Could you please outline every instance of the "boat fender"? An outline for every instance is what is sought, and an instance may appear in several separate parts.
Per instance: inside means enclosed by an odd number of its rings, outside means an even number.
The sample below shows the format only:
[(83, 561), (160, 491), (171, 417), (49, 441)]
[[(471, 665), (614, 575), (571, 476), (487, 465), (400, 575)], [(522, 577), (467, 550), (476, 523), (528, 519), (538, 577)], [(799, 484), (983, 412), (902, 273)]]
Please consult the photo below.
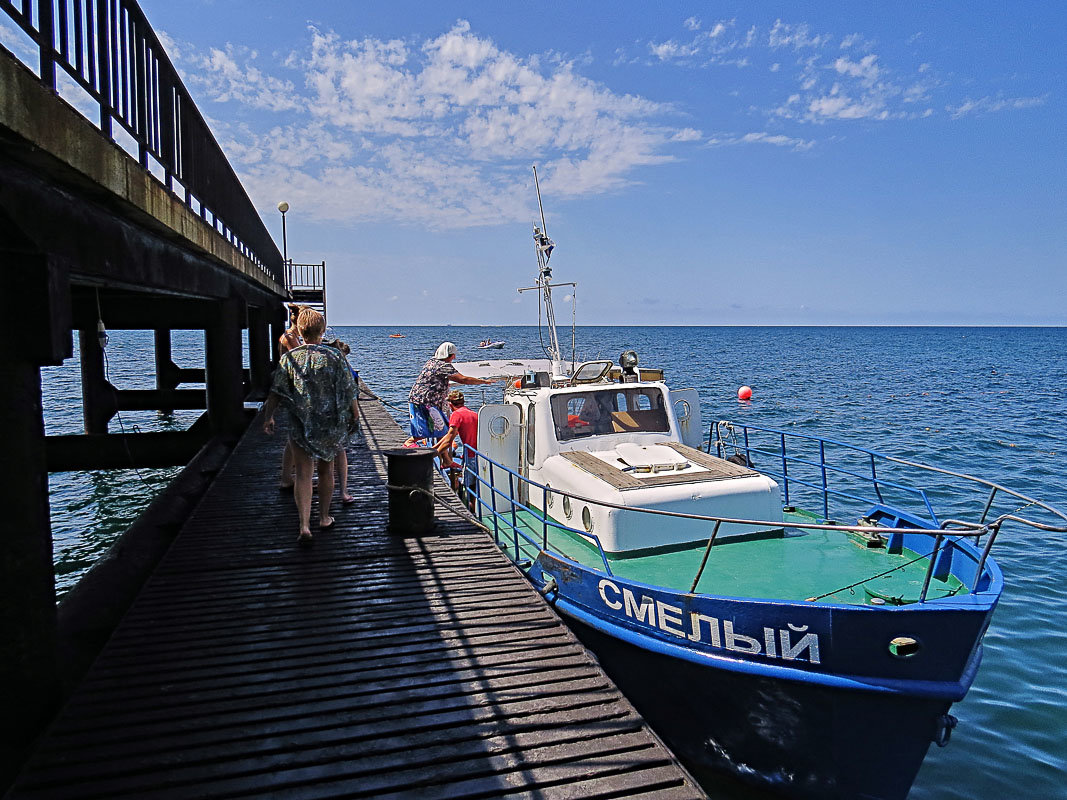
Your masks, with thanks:
[(725, 459), (728, 462), (748, 467), (754, 467), (753, 462), (742, 453), (739, 452)]
[(936, 722), (936, 728), (933, 740), (938, 747), (946, 747), (950, 740), (952, 731), (958, 724), (958, 719), (949, 713), (939, 716)]

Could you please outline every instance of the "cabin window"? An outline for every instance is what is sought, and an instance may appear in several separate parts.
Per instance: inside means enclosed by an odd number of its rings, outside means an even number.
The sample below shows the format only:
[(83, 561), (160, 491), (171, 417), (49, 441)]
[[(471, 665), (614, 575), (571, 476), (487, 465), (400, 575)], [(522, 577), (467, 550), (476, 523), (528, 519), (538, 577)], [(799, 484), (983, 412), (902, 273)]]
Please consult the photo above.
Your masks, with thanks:
[(526, 446), (526, 460), (529, 465), (533, 465), (535, 458), (535, 408), (531, 404), (527, 409)]
[(620, 391), (612, 389), (561, 394), (554, 396), (551, 401), (552, 414), (557, 438), (560, 442), (591, 436), (625, 432), (667, 432), (669, 428), (662, 392), (658, 387), (635, 387)]

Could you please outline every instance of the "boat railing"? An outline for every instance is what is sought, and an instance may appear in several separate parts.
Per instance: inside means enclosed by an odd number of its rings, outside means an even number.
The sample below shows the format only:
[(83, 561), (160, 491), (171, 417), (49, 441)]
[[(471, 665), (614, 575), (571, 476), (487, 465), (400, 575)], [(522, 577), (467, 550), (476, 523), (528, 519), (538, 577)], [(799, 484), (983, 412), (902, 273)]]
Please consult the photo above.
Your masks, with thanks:
[[(863, 502), (885, 503), (882, 489), (892, 489), (912, 495), (922, 503), (932, 523), (938, 525), (938, 517), (925, 490), (878, 477), (877, 459), (889, 458), (873, 451), (836, 441), (808, 435), (755, 426), (736, 426), (726, 420), (714, 424), (708, 443), (708, 452), (714, 448), (718, 457), (727, 458), (731, 448), (737, 453), (743, 453), (748, 464), (760, 463), (759, 471), (776, 479), (781, 483), (785, 506), (791, 505), (790, 494), (797, 485), (820, 493), (824, 519), (830, 519), (830, 499), (835, 497)], [(827, 458), (827, 445), (860, 456), (869, 463), (870, 475), (836, 465)], [(872, 498), (830, 485), (832, 476), (847, 476), (870, 484), (876, 497)], [(818, 459), (790, 454), (788, 442), (805, 442), (817, 447)], [(816, 471), (818, 480), (806, 479), (790, 473), (790, 465), (808, 467)], [(756, 432), (771, 435), (777, 448), (769, 444), (753, 444), (751, 437)], [(759, 460), (760, 456), (766, 456), (774, 466), (764, 466), (768, 462)], [(738, 443), (738, 429), (742, 439)]]
[[(580, 561), (580, 557), (564, 551), (558, 541), (549, 542), (549, 530), (564, 531), (587, 541), (595, 548), (605, 574), (613, 577), (609, 556), (598, 537), (592, 533), (562, 524), (547, 514), (550, 496), (629, 513), (706, 522), (712, 529), (689, 592), (695, 592), (722, 525), (731, 524), (773, 529), (783, 527), (782, 520), (762, 520), (722, 517), (623, 505), (571, 493), (533, 481), (511, 468), (463, 444), (463, 484), (473, 488), (474, 513), (491, 531), (498, 546), (509, 539), (516, 563), (523, 561), (520, 540), (539, 551), (545, 551), (572, 561)], [(918, 554), (928, 562), (919, 602), (925, 602), (931, 581), (945, 565), (953, 543), (971, 538), (981, 549), (970, 591), (978, 591), (989, 554), (1003, 524), (1010, 521), (1045, 531), (1067, 532), (1067, 515), (1050, 506), (1002, 486), (968, 476), (891, 457), (882, 457), (903, 465), (919, 467), (941, 474), (968, 479), (992, 489), (978, 522), (949, 518), (930, 526), (880, 526), (858, 520), (855, 525), (824, 519), (820, 523), (791, 518), (784, 526), (797, 529), (896, 536), (919, 534), (934, 539), (929, 552)], [(1020, 509), (989, 520), (989, 510), (998, 491), (1050, 513), (1058, 524), (1045, 523), (1018, 516)], [(517, 511), (525, 511), (541, 528), (540, 541), (529, 526), (521, 524)], [(541, 510), (520, 498), (524, 492), (528, 499), (535, 491), (542, 497)], [(474, 465), (481, 462), (488, 465), (488, 479), (482, 477)], [(901, 486), (921, 494), (928, 509), (932, 507), (924, 490)], [(851, 448), (869, 455), (882, 456), (875, 451)], [(896, 484), (881, 480), (883, 488)], [(826, 475), (835, 471), (827, 464)], [(838, 493), (852, 498), (850, 491)], [(988, 535), (983, 547), (980, 538)], [(851, 471), (839, 470), (852, 476)]]
[[(524, 487), (540, 490), (542, 497), (542, 508), (548, 508), (548, 494), (567, 495), (550, 487), (531, 481), (510, 468), (465, 445), (460, 445), (459, 453), (462, 457), (464, 485), (479, 487), (474, 493), (475, 515), (484, 522), (488, 516), (496, 544), (504, 549), (505, 538), (510, 537), (515, 562), (522, 560), (520, 539), (538, 550), (549, 550), (549, 529), (571, 533), (587, 540), (596, 548), (606, 575), (613, 576), (607, 555), (598, 537), (591, 533), (564, 525), (553, 519), (535, 507), (521, 501), (517, 488)], [(517, 510), (526, 511), (541, 527), (540, 541), (519, 523)], [(490, 465), (488, 480), (482, 478), (473, 465), (482, 459)], [(500, 471), (507, 475), (507, 486), (497, 486), (496, 476)], [(510, 530), (510, 534), (506, 531), (501, 535), (501, 527)], [(506, 504), (506, 509), (497, 508)]]
[[(933, 527), (941, 527), (932, 496), (938, 491), (885, 477), (891, 469), (907, 469), (909, 481), (918, 476), (948, 478), (969, 488), (973, 504), (983, 503), (975, 524), (984, 525), (1000, 496), (1020, 506), (1006, 515), (1010, 517), (1027, 508), (1038, 508), (1056, 521), (1051, 530), (1067, 521), (1067, 516), (1045, 503), (999, 484), (970, 475), (905, 459), (831, 439), (772, 428), (721, 421), (713, 425), (708, 449), (727, 459), (729, 450), (744, 454), (745, 460), (752, 465), (754, 457), (767, 457), (758, 467), (760, 472), (781, 481), (784, 506), (792, 505), (796, 487), (811, 489), (820, 495), (824, 519), (831, 519), (830, 498), (847, 499), (869, 504), (897, 505), (886, 500), (887, 489), (920, 500)], [(865, 471), (843, 467), (827, 458), (828, 448), (834, 449), (839, 458), (851, 458), (853, 463), (864, 463)], [(830, 483), (834, 477), (855, 479), (851, 486), (835, 486)], [(816, 479), (798, 476), (797, 466), (816, 471)], [(866, 483), (873, 494), (859, 494), (855, 487)], [(818, 453), (817, 458), (797, 453), (805, 447)], [(957, 507), (948, 512), (959, 515), (961, 509)]]

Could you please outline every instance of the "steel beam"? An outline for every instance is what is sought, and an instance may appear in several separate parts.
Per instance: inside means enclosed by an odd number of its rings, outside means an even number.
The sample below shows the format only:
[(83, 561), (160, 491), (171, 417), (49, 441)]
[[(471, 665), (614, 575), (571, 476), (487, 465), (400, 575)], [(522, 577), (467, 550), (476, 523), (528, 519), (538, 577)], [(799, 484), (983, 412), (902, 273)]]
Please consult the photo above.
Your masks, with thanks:
[(42, 451), (47, 453), (47, 468), (49, 472), (106, 469), (153, 468), (186, 465), (207, 440), (204, 435), (182, 431), (174, 432), (47, 436), (43, 443)]

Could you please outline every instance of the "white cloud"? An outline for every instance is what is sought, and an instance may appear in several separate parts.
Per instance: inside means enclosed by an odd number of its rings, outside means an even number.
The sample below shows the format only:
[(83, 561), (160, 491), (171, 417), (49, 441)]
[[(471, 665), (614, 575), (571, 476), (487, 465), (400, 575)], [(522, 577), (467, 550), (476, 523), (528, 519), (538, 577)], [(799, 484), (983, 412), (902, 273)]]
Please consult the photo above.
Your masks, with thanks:
[(851, 61), (844, 57), (838, 58), (834, 63), (834, 69), (840, 74), (859, 79), (865, 85), (873, 85), (882, 72), (876, 63), (879, 56), (872, 54), (865, 56), (858, 62)]
[(682, 142), (691, 141), (696, 141), (702, 138), (701, 132), (692, 128), (685, 128), (676, 132), (671, 138), (672, 141), (678, 141)]
[(706, 66), (716, 64), (739, 65), (744, 60), (730, 54), (752, 46), (755, 36), (755, 28), (751, 29), (742, 36), (734, 32), (736, 25), (734, 20), (718, 20), (709, 30), (698, 30), (703, 26), (699, 23), (693, 28), (687, 19), (685, 27), (695, 33), (689, 41), (679, 41), (672, 39), (660, 42), (649, 41), (646, 45), (649, 54), (657, 60), (652, 63), (669, 62), (692, 66)]
[(753, 132), (741, 135), (725, 135), (711, 138), (705, 143), (709, 147), (721, 147), (735, 145), (762, 144), (788, 148), (792, 150), (800, 152), (809, 150), (815, 146), (815, 141), (764, 132)]
[[(737, 33), (737, 20), (720, 21), (708, 28), (693, 17), (683, 25), (695, 34), (690, 38), (647, 43), (647, 56), (654, 63), (690, 69), (714, 66), (763, 67), (776, 83), (762, 102), (757, 97), (746, 110), (797, 123), (818, 123), (858, 121), (919, 120), (935, 115), (936, 97), (948, 94), (952, 88), (929, 61), (920, 61), (914, 65), (888, 64), (879, 53), (873, 52), (877, 42), (858, 30), (844, 35), (817, 31), (807, 23), (777, 19), (770, 28), (749, 27), (743, 36)], [(1024, 109), (1045, 103), (1046, 97), (1003, 98), (998, 96), (964, 100), (942, 106), (952, 117), (1014, 109)], [(922, 47), (928, 38), (918, 31), (905, 42), (912, 47)], [(776, 88), (788, 100), (772, 99)], [(728, 89), (726, 96), (741, 96), (735, 89)], [(615, 63), (634, 63), (634, 58), (625, 62), (621, 56)]]
[(254, 64), (259, 54), (246, 48), (227, 47), (224, 51), (213, 47), (206, 55), (193, 57), (202, 71), (193, 78), (192, 84), (216, 102), (235, 102), (255, 108), (277, 111), (297, 111), (302, 109), (304, 101), (296, 95), (295, 87), (290, 81), (277, 78), (265, 73)]
[[(700, 131), (671, 124), (677, 112), (670, 106), (629, 94), (619, 94), (579, 74), (574, 63), (552, 54), (521, 56), (502, 50), (461, 21), (441, 35), (423, 40), (342, 39), (337, 33), (310, 28), (306, 47), (274, 62), (272, 71), (261, 65), (254, 51), (228, 47), (186, 57), (198, 70), (196, 80), (212, 101), (242, 106), (246, 118), (225, 128), (226, 148), (252, 195), (270, 203), (283, 194), (319, 219), (332, 221), (397, 220), (436, 228), (474, 226), (529, 218), (529, 163), (539, 163), (543, 189), (558, 195), (579, 196), (613, 190), (632, 182), (635, 168), (672, 161), (676, 147), (701, 139)], [(263, 124), (264, 114), (274, 114), (274, 123)]]
[(694, 17), (690, 17), (685, 20), (683, 24), (686, 29), (693, 31), (699, 30), (701, 26), (701, 22), (698, 18)]
[(835, 84), (829, 94), (813, 98), (807, 103), (807, 110), (810, 118), (814, 120), (829, 118), (842, 120), (870, 118), (881, 119), (887, 118), (888, 114), (882, 102), (877, 98), (869, 96), (854, 99), (841, 91), (840, 87)]
[(785, 48), (791, 48), (795, 51), (808, 48), (819, 49), (825, 46), (832, 38), (830, 34), (815, 35), (811, 33), (810, 28), (806, 23), (796, 24), (787, 24), (777, 19), (769, 34), (768, 43), (772, 49)]
[(987, 96), (976, 100), (968, 98), (958, 105), (954, 106), (946, 106), (946, 110), (954, 120), (970, 114), (985, 114), (1008, 110), (1028, 109), (1043, 105), (1047, 101), (1047, 96), (1006, 98), (1001, 96), (991, 97)]

